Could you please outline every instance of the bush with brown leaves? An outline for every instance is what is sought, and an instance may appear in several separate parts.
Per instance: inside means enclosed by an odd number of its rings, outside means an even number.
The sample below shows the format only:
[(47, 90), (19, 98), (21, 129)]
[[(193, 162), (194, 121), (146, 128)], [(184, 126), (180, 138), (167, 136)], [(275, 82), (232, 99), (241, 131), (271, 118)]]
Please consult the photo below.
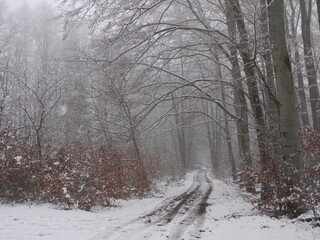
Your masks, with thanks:
[(269, 159), (269, 162), (260, 169), (247, 169), (241, 173), (240, 173), (242, 181), (241, 186), (247, 189), (251, 186), (255, 186), (256, 190), (254, 193), (260, 197), (254, 200), (254, 204), (260, 209), (271, 212), (275, 215), (287, 215), (291, 217), (295, 217), (308, 210), (312, 210), (317, 218), (318, 214), (316, 208), (320, 203), (320, 134), (307, 125), (300, 128), (301, 150), (301, 155), (304, 160), (304, 168), (297, 170), (287, 162), (287, 163), (280, 160)]
[(0, 173), (1, 177), (0, 190), (0, 200), (7, 202), (24, 202), (28, 201), (41, 202), (47, 202), (57, 204), (61, 204), (67, 207), (78, 207), (85, 210), (89, 210), (95, 205), (110, 206), (113, 199), (126, 199), (132, 196), (141, 196), (150, 189), (150, 182), (148, 178), (142, 162), (136, 161), (129, 164), (123, 164), (121, 160), (121, 153), (116, 149), (110, 149), (105, 146), (93, 146), (90, 141), (79, 141), (58, 149), (50, 155), (43, 157), (39, 159), (31, 144), (26, 140), (21, 140), (8, 130), (4, 130), (0, 135)]
[(37, 191), (40, 187), (39, 177), (41, 168), (41, 162), (36, 157), (36, 155), (30, 143), (17, 138), (15, 134), (6, 129), (0, 133), (0, 198), (4, 201), (12, 201), (16, 202), (27, 201), (31, 201), (35, 199), (37, 194)]

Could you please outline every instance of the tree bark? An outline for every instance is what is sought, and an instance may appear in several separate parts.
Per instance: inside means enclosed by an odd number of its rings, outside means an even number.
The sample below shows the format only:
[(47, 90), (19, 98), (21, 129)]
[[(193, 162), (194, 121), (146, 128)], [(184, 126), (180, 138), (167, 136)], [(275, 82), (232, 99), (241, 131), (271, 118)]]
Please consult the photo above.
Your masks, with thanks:
[(292, 164), (297, 169), (301, 169), (302, 164), (299, 152), (299, 134), (298, 136), (299, 126), (298, 115), (296, 105), (296, 99), (290, 61), (288, 53), (285, 31), (284, 12), (284, 4), (283, 0), (271, 1), (273, 0), (268, 0), (270, 5), (269, 8), (269, 17), (270, 37), (272, 45), (272, 54), (276, 79), (276, 95), (279, 103), (278, 108), (280, 120), (280, 126), (279, 124), (283, 153), (283, 160)]
[[(231, 71), (232, 76), (234, 85), (234, 103), (236, 115), (242, 120), (236, 122), (237, 130), (237, 136), (239, 148), (239, 154), (242, 159), (242, 168), (252, 167), (252, 160), (251, 155), (250, 142), (248, 122), (248, 108), (244, 93), (243, 86), (242, 82), (243, 80), (238, 59), (238, 53), (237, 48), (235, 44), (230, 44), (229, 51), (230, 49), (230, 61), (232, 66)], [(229, 35), (233, 41), (236, 41), (236, 24), (235, 19), (232, 12), (230, 8), (227, 8), (226, 16), (227, 20), (227, 26)]]
[(255, 120), (259, 152), (260, 154), (260, 161), (262, 165), (266, 164), (270, 158), (270, 152), (265, 148), (268, 138), (266, 132), (267, 129), (263, 111), (262, 104), (259, 94), (255, 71), (255, 63), (252, 58), (253, 53), (249, 44), (249, 36), (245, 24), (238, 0), (226, 0), (226, 8), (231, 10), (233, 13), (239, 33), (240, 41), (240, 47), (239, 51), (244, 65), (244, 71), (247, 79), (247, 83), (250, 103), (252, 108)]
[(291, 36), (293, 41), (293, 45), (294, 57), (296, 68), (295, 72), (297, 73), (298, 92), (299, 102), (300, 100), (299, 106), (301, 122), (304, 125), (310, 125), (308, 111), (307, 104), (307, 100), (305, 90), (303, 75), (301, 69), (301, 59), (298, 47), (299, 48), (297, 40), (297, 30), (295, 22), (295, 15), (296, 9), (292, 1), (294, 0), (289, 0), (289, 5), (291, 9), (291, 16), (290, 20)]
[(320, 104), (318, 103), (320, 99), (319, 94), (319, 89), (317, 81), (316, 70), (313, 54), (311, 39), (311, 31), (310, 27), (311, 21), (311, 6), (312, 8), (311, 0), (308, 1), (308, 13), (306, 7), (304, 0), (300, 0), (301, 18), (301, 25), (302, 35), (304, 50), (304, 57), (307, 76), (308, 81), (310, 98), (313, 123), (313, 127), (316, 131), (320, 132)]
[[(206, 121), (207, 135), (210, 153), (210, 156), (214, 173), (219, 174), (220, 171), (219, 166), (219, 160), (217, 157), (216, 141), (215, 136), (216, 135), (214, 123), (212, 123), (212, 122), (208, 116), (205, 117)], [(211, 103), (206, 102), (208, 103), (203, 103), (204, 109), (206, 112), (206, 114), (210, 115), (210, 108), (212, 113), (213, 112), (211, 104)], [(210, 107), (209, 105), (210, 103)]]
[(317, 0), (317, 8), (318, 18), (319, 28), (320, 26), (320, 0)]
[[(230, 130), (228, 119), (228, 115), (224, 110), (224, 125), (226, 137), (226, 141), (228, 152), (228, 156), (231, 167), (232, 177), (233, 175), (233, 180), (237, 180), (236, 172), (236, 168), (234, 156), (232, 146)], [(222, 103), (225, 109), (226, 108), (227, 108), (224, 85), (220, 82), (221, 95)], [(221, 68), (220, 64), (217, 64), (217, 68), (218, 78), (221, 79), (222, 79), (222, 75)], [(219, 58), (217, 54), (217, 52), (214, 57), (215, 57), (216, 62), (219, 63)]]
[(266, 77), (265, 87), (264, 90), (266, 98), (266, 115), (269, 129), (269, 133), (271, 137), (272, 141), (273, 151), (272, 150), (274, 159), (280, 159), (282, 152), (280, 142), (280, 135), (278, 125), (279, 127), (279, 117), (276, 104), (275, 93), (274, 75), (270, 40), (269, 36), (268, 17), (267, 4), (266, 0), (260, 0), (261, 20), (261, 31), (263, 35), (262, 37), (263, 45), (263, 58), (265, 63)]

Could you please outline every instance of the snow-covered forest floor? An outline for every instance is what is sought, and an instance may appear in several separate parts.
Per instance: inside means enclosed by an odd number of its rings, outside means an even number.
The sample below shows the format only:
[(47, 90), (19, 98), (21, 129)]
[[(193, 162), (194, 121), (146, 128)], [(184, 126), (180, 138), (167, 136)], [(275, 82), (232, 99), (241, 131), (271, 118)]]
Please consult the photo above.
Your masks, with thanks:
[(320, 227), (313, 228), (310, 224), (284, 218), (280, 219), (269, 218), (254, 210), (252, 205), (241, 197), (236, 187), (231, 184), (227, 184), (219, 180), (214, 179), (208, 171), (202, 170), (188, 174), (186, 180), (181, 184), (173, 184), (166, 188), (165, 193), (157, 193), (154, 197), (138, 200), (120, 201), (116, 202), (117, 207), (95, 209), (91, 212), (79, 210), (61, 210), (51, 205), (32, 206), (26, 205), (0, 205), (0, 240), (67, 240), (71, 239), (84, 240), (122, 239), (126, 240), (141, 239), (181, 239), (187, 240), (192, 239), (247, 240), (280, 240), (284, 239), (297, 240), (303, 240), (320, 239)]

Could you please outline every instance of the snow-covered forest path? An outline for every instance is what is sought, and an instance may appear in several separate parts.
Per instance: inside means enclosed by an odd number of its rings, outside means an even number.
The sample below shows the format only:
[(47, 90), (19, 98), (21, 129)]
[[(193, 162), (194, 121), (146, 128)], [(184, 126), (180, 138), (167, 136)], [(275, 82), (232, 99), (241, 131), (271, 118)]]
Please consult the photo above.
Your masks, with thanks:
[(275, 240), (290, 239), (303, 239), (307, 240), (316, 239), (320, 239), (320, 229), (312, 229), (309, 225), (298, 223), (294, 223), (287, 219), (278, 220), (263, 216), (257, 210), (253, 210), (253, 206), (241, 197), (236, 187), (227, 184), (219, 180), (214, 179), (211, 170), (202, 169), (196, 172), (193, 176), (193, 180), (188, 189), (178, 195), (165, 198), (161, 203), (152, 210), (141, 216), (117, 228), (114, 232), (102, 233), (91, 240), (144, 240), (144, 239), (157, 240), (167, 239), (172, 240), (193, 240), (197, 239), (242, 240), (271, 239)]
[(205, 219), (206, 210), (208, 203), (208, 199), (213, 189), (213, 182), (209, 176), (210, 172), (209, 170), (199, 170), (194, 176), (192, 185), (188, 190), (181, 194), (172, 198), (165, 199), (161, 205), (145, 215), (139, 218), (134, 220), (125, 226), (121, 228), (109, 237), (104, 236), (100, 239), (116, 240), (114, 239), (156, 239), (161, 238), (176, 239), (180, 239), (184, 232), (189, 231), (189, 235), (188, 239), (199, 239), (201, 236), (202, 229)]
[(320, 239), (320, 228), (312, 228), (310, 224), (284, 218), (276, 219), (262, 215), (258, 210), (254, 210), (252, 205), (242, 197), (236, 186), (213, 178), (211, 171), (203, 169), (192, 173), (188, 173), (185, 181), (181, 184), (170, 184), (165, 192), (159, 194), (154, 197), (117, 202), (118, 207), (96, 209), (92, 212), (77, 210), (62, 211), (51, 205), (17, 205), (13, 206), (5, 205), (0, 205), (0, 240), (67, 240), (71, 239), (84, 240), (142, 240), (146, 239), (155, 240), (212, 240), (216, 239), (221, 240), (281, 240), (285, 239), (296, 240), (307, 240)]

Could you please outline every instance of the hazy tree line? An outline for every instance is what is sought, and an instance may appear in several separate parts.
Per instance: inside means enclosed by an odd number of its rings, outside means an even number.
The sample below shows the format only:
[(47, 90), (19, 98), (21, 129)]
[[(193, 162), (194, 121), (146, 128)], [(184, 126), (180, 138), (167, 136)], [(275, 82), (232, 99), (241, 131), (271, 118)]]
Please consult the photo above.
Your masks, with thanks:
[[(216, 176), (233, 176), (233, 180), (240, 179), (247, 190), (261, 194), (261, 206), (280, 212), (298, 213), (319, 203), (319, 156), (320, 107), (318, 79), (319, 61), (319, 18), (315, 1), (289, 0), (210, 0), (197, 1), (191, 0), (135, 0), (131, 1), (115, 0), (63, 0), (59, 6), (59, 12), (42, 3), (34, 9), (24, 5), (12, 12), (6, 10), (5, 1), (1, 1), (0, 38), (1, 128), (14, 130), (19, 136), (30, 139), (40, 158), (59, 146), (67, 145), (79, 140), (89, 139), (93, 147), (103, 145), (123, 152), (122, 161), (137, 161), (143, 164), (161, 166), (164, 172), (175, 174), (181, 169), (188, 169), (205, 164), (212, 166)], [(308, 184), (310, 192), (296, 190), (308, 187), (300, 182)]]

